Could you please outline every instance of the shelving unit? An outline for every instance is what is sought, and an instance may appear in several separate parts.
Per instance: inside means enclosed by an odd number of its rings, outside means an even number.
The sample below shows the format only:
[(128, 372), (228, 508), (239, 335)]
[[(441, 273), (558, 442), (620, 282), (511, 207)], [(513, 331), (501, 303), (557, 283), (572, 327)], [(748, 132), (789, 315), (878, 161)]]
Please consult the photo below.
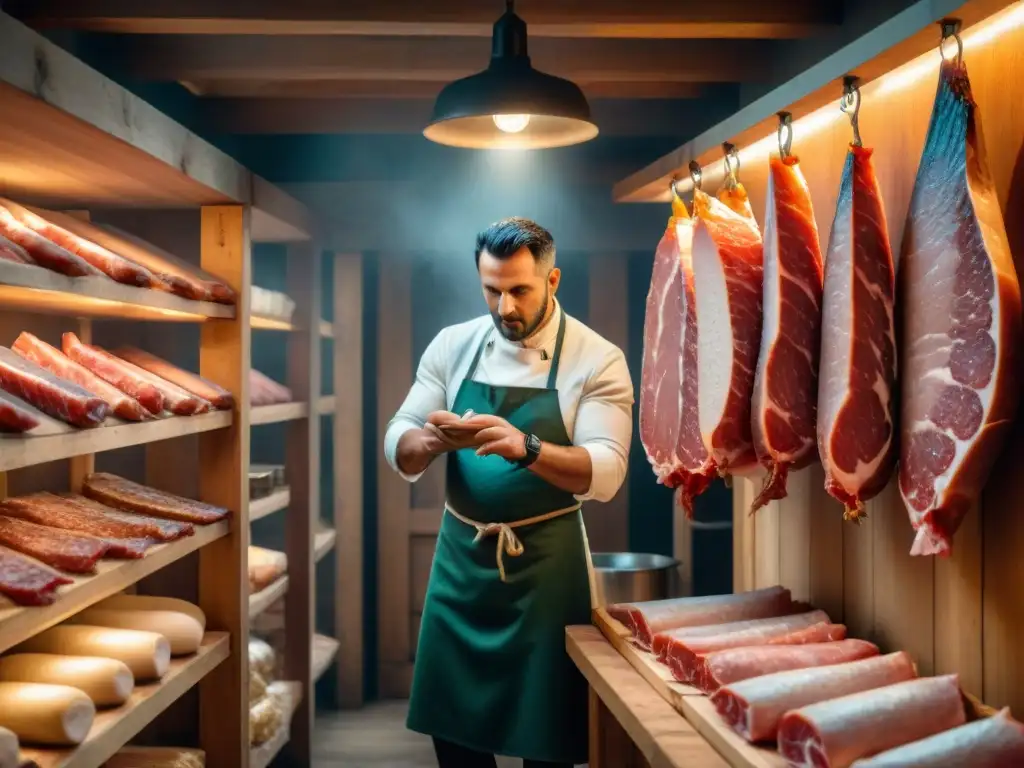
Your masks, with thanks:
[[(193, 301), (100, 278), (71, 278), (42, 269), (0, 261), (0, 343), (8, 346), (23, 329), (51, 342), (70, 329), (87, 342), (144, 344), (139, 338), (162, 340), (160, 355), (231, 391), (237, 401), (233, 410), (131, 424), (109, 419), (104, 426), (80, 430), (48, 422), (30, 435), (0, 437), (0, 497), (32, 490), (79, 490), (83, 479), (96, 468), (232, 510), (229, 521), (196, 528), (194, 535), (153, 548), (140, 560), (102, 561), (96, 573), (61, 588), (56, 602), (46, 607), (0, 607), (0, 653), (121, 590), (182, 597), (196, 603), (207, 616), (207, 634), (197, 655), (175, 659), (160, 683), (138, 686), (126, 705), (99, 713), (86, 740), (75, 749), (22, 749), (43, 768), (95, 768), (142, 733), (158, 734), (163, 716), (174, 720), (173, 732), (189, 731), (210, 766), (267, 766), (283, 748), (289, 765), (309, 765), (313, 684), (334, 654), (314, 656), (313, 599), (315, 561), (327, 542), (314, 540), (313, 516), (319, 512), (319, 420), (333, 405), (319, 390), (321, 338), (332, 338), (335, 328), (321, 321), (319, 307), (320, 234), (308, 211), (296, 200), (19, 22), (0, 12), (0, 34), (6, 49), (0, 63), (0, 180), (5, 198), (86, 218), (189, 215), (189, 227), (127, 226), (129, 234), (163, 245), (170, 236), (176, 245), (164, 249), (218, 277), (238, 294), (235, 306)], [(250, 750), (247, 646), (250, 621), (287, 593), (287, 648), (283, 661), (292, 692), (284, 736)], [(250, 316), (251, 245), (258, 242), (288, 243), (289, 291), (300, 307), (291, 323)], [(289, 346), (289, 384), (297, 402), (249, 409), (251, 335), (264, 329), (283, 332)], [(247, 557), (250, 523), (287, 510), (288, 574), (257, 595), (248, 596)], [(248, 490), (250, 429), (285, 422), (288, 447), (288, 486), (250, 504)], [(167, 710), (193, 688), (198, 690), (197, 702)]]

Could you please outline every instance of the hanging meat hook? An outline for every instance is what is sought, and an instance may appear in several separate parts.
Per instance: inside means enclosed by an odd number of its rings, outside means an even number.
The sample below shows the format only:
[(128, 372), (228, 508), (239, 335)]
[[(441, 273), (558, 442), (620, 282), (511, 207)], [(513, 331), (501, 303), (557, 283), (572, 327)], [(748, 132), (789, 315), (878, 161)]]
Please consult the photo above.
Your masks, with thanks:
[(957, 66), (962, 65), (964, 47), (960, 34), (962, 24), (961, 20), (952, 18), (947, 18), (940, 21), (941, 34), (939, 47), (940, 55), (945, 60), (945, 55), (943, 50), (945, 42), (951, 37), (955, 38), (957, 45), (957, 51), (954, 61)]
[(724, 142), (722, 146), (725, 154), (724, 160), (726, 172), (726, 188), (733, 189), (739, 184), (738, 175), (740, 168), (740, 159), (736, 146), (729, 142)]
[(698, 162), (694, 160), (689, 163), (689, 170), (695, 191), (701, 189), (702, 179), (702, 170)]
[(861, 94), (858, 86), (859, 78), (855, 76), (849, 75), (844, 77), (843, 88), (843, 93), (840, 104), (841, 111), (849, 116), (853, 134), (853, 145), (859, 147), (863, 146), (859, 130), (859, 112), (861, 104)]
[(783, 111), (777, 113), (779, 118), (778, 135), (778, 140), (780, 155), (783, 160), (791, 154), (791, 150), (793, 138), (792, 117), (791, 113)]

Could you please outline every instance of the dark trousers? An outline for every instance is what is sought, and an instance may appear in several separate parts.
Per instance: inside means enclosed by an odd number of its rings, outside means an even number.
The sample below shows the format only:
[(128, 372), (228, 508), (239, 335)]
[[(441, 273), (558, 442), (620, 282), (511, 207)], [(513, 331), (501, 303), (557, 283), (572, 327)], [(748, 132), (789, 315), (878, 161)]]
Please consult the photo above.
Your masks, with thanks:
[[(496, 768), (496, 761), (494, 755), (475, 751), (467, 748), (435, 737), (433, 741), (439, 768)], [(523, 760), (523, 768), (573, 768), (572, 763), (557, 763), (529, 760)]]

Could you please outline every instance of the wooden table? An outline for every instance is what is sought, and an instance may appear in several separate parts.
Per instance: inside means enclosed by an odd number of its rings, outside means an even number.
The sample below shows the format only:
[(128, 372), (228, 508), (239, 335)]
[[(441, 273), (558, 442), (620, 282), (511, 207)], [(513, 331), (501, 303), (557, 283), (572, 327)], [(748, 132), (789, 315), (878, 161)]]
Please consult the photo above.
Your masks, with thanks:
[(590, 731), (589, 768), (727, 768), (728, 764), (708, 742), (674, 709), (649, 684), (612, 646), (595, 626), (569, 626), (566, 630), (567, 651), (588, 682), (590, 690)]

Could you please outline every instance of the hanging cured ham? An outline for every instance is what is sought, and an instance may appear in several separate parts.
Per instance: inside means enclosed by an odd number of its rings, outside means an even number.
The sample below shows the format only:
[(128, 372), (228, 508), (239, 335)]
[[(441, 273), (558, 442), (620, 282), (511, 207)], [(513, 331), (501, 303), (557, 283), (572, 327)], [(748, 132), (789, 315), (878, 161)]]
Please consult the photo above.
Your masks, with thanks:
[(953, 535), (981, 490), (1006, 439), (1017, 409), (1020, 384), (1017, 351), (1021, 343), (1021, 296), (994, 183), (989, 172), (980, 121), (962, 58), (942, 61), (933, 110), (906, 223), (899, 277), (899, 301), (901, 309), (901, 405), (899, 487), (916, 534), (911, 550), (912, 555), (949, 554)]
[(839, 195), (833, 220), (825, 267), (821, 354), (818, 397), (818, 450), (826, 474), (825, 485), (827, 492), (846, 506), (846, 519), (859, 520), (863, 515), (865, 502), (877, 495), (887, 485), (896, 463), (895, 418), (896, 354), (894, 324), (894, 267), (881, 191), (872, 162), (872, 151), (853, 142), (850, 147), (842, 173)]
[(816, 421), (823, 273), (821, 252), (810, 193), (796, 156), (788, 153), (770, 158), (764, 235), (763, 324), (753, 392), (753, 438), (758, 461), (769, 471), (763, 488), (752, 504), (752, 513), (770, 501), (786, 497), (787, 472), (804, 468), (816, 459)]
[(762, 328), (762, 239), (742, 185), (735, 181), (712, 198), (697, 188), (694, 193), (694, 215), (696, 219), (693, 243), (694, 278), (697, 301), (698, 357), (698, 403), (700, 432), (711, 459), (720, 475), (745, 474), (755, 469), (756, 461), (751, 428), (751, 403)]
[(646, 453), (659, 482), (677, 490), (677, 500), (691, 519), (693, 514), (693, 499), (707, 488), (714, 476), (707, 451), (700, 434), (697, 401), (697, 335), (692, 254), (693, 223), (683, 203), (673, 192), (673, 213), (656, 253), (646, 308), (644, 357), (640, 403), (640, 434)]

